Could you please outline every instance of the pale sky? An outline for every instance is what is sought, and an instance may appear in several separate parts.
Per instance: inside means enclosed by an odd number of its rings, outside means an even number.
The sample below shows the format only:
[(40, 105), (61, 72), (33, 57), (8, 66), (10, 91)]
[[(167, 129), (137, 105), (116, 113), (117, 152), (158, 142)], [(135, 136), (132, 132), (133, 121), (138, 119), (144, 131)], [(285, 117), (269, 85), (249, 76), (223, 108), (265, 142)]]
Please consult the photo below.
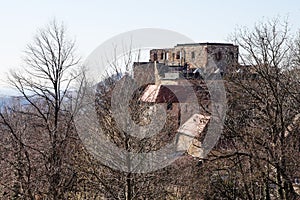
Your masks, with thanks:
[(110, 0), (106, 1), (100, 0), (50, 0), (29, 0), (25, 1), (7, 0), (0, 0), (0, 79), (4, 79), (6, 73), (11, 69), (21, 66), (22, 62), (23, 51), (28, 43), (30, 43), (37, 29), (44, 26), (54, 18), (58, 21), (63, 21), (66, 25), (68, 29), (69, 35), (76, 38), (78, 53), (83, 59), (89, 55), (93, 50), (103, 42), (118, 34), (140, 28), (156, 28), (167, 29), (178, 32), (185, 35), (198, 42), (221, 42), (226, 41), (227, 37), (239, 26), (246, 26), (251, 28), (257, 21), (269, 18), (273, 18), (277, 16), (288, 17), (293, 31), (300, 29), (300, 1), (294, 0), (267, 0), (263, 1), (255, 0), (249, 0), (245, 1), (239, 0), (217, 0), (211, 1), (193, 0), (151, 0), (147, 1), (143, 0)]

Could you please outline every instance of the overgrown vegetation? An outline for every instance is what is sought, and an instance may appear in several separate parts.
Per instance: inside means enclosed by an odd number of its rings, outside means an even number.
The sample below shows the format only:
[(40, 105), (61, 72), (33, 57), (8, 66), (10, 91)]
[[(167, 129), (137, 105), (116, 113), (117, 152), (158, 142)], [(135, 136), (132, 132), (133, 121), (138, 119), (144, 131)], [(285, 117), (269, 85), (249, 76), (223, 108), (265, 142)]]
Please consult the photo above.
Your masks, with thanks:
[[(0, 170), (0, 199), (9, 199), (156, 199), (268, 199), (294, 200), (300, 198), (298, 185), (294, 183), (295, 178), (300, 177), (300, 136), (299, 132), (300, 116), (299, 70), (300, 62), (300, 36), (292, 37), (287, 22), (278, 19), (260, 23), (252, 29), (240, 29), (232, 35), (233, 42), (240, 46), (241, 66), (228, 66), (232, 73), (225, 74), (228, 102), (228, 111), (223, 134), (218, 144), (203, 162), (186, 154), (167, 167), (150, 173), (141, 173), (122, 172), (105, 165), (89, 154), (80, 140), (74, 125), (74, 118), (81, 99), (74, 99), (71, 89), (72, 84), (77, 84), (77, 94), (85, 95), (87, 84), (84, 71), (74, 50), (75, 42), (69, 39), (64, 26), (54, 22), (39, 31), (32, 44), (27, 47), (25, 60), (26, 68), (21, 72), (12, 73), (9, 78), (10, 84), (18, 90), (26, 104), (18, 99), (11, 103), (0, 108)], [(114, 120), (111, 109), (111, 95), (117, 79), (110, 78), (98, 85), (95, 103), (99, 121), (109, 140), (119, 147), (132, 152), (148, 152), (159, 149), (171, 140), (179, 126), (172, 118), (168, 118), (162, 131), (154, 137), (140, 140), (119, 129)], [(131, 117), (138, 123), (147, 107), (139, 104), (140, 90), (134, 96), (130, 105)]]

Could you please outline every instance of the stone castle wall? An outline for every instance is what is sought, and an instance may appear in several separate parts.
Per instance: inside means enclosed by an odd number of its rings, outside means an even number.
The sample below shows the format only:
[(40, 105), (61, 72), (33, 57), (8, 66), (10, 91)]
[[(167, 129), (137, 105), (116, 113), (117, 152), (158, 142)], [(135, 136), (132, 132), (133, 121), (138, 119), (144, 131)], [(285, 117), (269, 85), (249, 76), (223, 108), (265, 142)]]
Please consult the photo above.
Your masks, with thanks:
[[(191, 44), (177, 44), (174, 48), (160, 49), (152, 49), (150, 52), (150, 62), (158, 61), (156, 62), (161, 63), (170, 66), (187, 66), (190, 68), (206, 68), (208, 63), (213, 63), (223, 72), (227, 72), (229, 66), (233, 64), (238, 64), (238, 47), (232, 44), (216, 43), (193, 43)], [(209, 60), (214, 62), (208, 62)]]

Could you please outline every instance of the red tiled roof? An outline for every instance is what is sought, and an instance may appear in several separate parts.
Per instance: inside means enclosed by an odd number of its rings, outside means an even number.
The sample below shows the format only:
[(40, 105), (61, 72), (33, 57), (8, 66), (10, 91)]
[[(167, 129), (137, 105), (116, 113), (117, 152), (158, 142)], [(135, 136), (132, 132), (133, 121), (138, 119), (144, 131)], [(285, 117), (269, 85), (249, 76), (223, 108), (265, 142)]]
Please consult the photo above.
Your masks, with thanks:
[(182, 85), (148, 85), (143, 94), (141, 98), (140, 97), (141, 101), (153, 103), (177, 103), (190, 102), (195, 98), (192, 98), (192, 95), (187, 95), (190, 94), (196, 94), (193, 90), (192, 86)]

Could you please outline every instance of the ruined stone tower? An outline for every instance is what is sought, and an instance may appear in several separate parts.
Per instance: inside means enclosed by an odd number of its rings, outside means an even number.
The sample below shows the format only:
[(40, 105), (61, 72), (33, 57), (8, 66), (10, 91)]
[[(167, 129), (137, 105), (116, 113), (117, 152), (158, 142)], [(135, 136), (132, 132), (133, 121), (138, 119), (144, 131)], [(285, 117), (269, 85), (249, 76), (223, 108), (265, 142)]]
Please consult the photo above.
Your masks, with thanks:
[(207, 64), (209, 59), (213, 60), (221, 72), (225, 73), (229, 70), (229, 66), (233, 64), (238, 64), (238, 46), (232, 44), (226, 43), (191, 43), (189, 44), (177, 44), (174, 48), (154, 49), (150, 50), (150, 62), (155, 62), (161, 63), (168, 66), (187, 66), (191, 69), (201, 68), (205, 68)]

